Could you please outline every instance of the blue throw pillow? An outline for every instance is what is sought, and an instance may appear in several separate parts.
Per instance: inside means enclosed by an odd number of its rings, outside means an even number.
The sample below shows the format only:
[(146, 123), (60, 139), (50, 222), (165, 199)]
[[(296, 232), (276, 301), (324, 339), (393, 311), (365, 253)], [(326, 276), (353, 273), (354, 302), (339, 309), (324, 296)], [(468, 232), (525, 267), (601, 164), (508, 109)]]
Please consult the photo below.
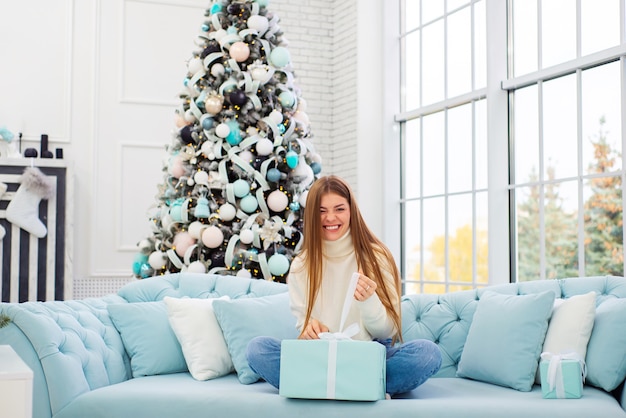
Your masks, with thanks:
[(126, 350), (130, 358), (131, 371), (134, 378), (144, 376), (182, 372), (188, 370), (182, 350), (174, 332), (169, 324), (167, 308), (163, 301), (143, 302), (116, 304), (107, 305), (108, 311), (114, 325), (120, 334)]
[(603, 302), (597, 307), (594, 325), (587, 349), (586, 359), (587, 371), (586, 382), (594, 386), (599, 387), (609, 392), (617, 388), (626, 376), (626, 331), (626, 299), (609, 299)]
[(280, 339), (290, 339), (297, 338), (296, 320), (290, 310), (288, 292), (275, 295), (253, 298), (243, 298), (227, 300), (214, 300), (213, 305), (213, 310), (222, 330), (232, 360), (240, 382), (244, 384), (252, 384), (261, 378), (249, 367), (246, 357), (247, 346), (251, 339), (257, 336), (268, 336)]
[(525, 295), (505, 295), (486, 290), (478, 302), (457, 370), (457, 376), (482, 381), (523, 391), (530, 391), (533, 386), (539, 359), (555, 298), (554, 292), (550, 291)]

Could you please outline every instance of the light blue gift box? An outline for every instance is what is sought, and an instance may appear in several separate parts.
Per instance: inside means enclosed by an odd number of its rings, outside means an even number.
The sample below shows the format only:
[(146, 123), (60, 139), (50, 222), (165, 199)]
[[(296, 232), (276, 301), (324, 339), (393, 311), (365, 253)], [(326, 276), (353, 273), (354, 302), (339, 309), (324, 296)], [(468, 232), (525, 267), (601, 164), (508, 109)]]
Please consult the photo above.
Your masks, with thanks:
[(574, 399), (582, 397), (583, 387), (583, 372), (580, 360), (566, 359), (560, 359), (557, 366), (560, 370), (556, 375), (556, 380), (552, 386), (548, 380), (550, 360), (541, 360), (540, 365), (541, 383), (543, 398), (549, 399), (566, 398), (570, 398)]
[(373, 401), (385, 399), (386, 379), (386, 349), (382, 344), (374, 342), (347, 340), (283, 340), (281, 347), (280, 384), (279, 394), (287, 398), (328, 399), (362, 401)]

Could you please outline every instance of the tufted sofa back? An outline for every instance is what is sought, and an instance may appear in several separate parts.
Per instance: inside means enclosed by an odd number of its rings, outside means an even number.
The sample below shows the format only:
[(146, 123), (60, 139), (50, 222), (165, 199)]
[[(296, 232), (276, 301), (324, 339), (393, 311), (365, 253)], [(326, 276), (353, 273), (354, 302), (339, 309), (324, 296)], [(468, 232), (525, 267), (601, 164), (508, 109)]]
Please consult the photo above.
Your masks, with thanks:
[(596, 301), (597, 306), (612, 298), (626, 298), (626, 282), (623, 277), (602, 276), (597, 277), (574, 278), (516, 283), (493, 286), (485, 288), (436, 295), (424, 294), (404, 296), (402, 300), (402, 324), (404, 341), (421, 338), (428, 339), (438, 344), (442, 354), (442, 365), (435, 377), (455, 377), (458, 365), (477, 304), (482, 294), (487, 290), (512, 295), (532, 294), (550, 290), (554, 292), (557, 298), (564, 298), (595, 291), (597, 296)]
[[(227, 295), (233, 298), (257, 297), (286, 292), (288, 287), (283, 284), (226, 276), (180, 273), (131, 282), (114, 295), (77, 301), (53, 302), (0, 303), (0, 313), (8, 315), (12, 321), (11, 325), (0, 330), (0, 344), (12, 343), (12, 338), (19, 333), (24, 340), (20, 344), (32, 344), (32, 357), (38, 359), (41, 365), (31, 366), (35, 371), (35, 387), (44, 383), (47, 387), (34, 400), (34, 409), (39, 417), (54, 415), (78, 396), (94, 389), (126, 380), (131, 377), (130, 362), (119, 334), (108, 316), (108, 304), (158, 301), (166, 296), (204, 298)], [(405, 340), (424, 338), (438, 343), (443, 356), (443, 364), (436, 377), (454, 377), (478, 301), (487, 288), (437, 295), (408, 295), (402, 298), (403, 334)], [(564, 298), (595, 291), (598, 305), (615, 298), (626, 298), (626, 279), (607, 276), (540, 281), (492, 286), (487, 289), (505, 294), (528, 294), (551, 290), (558, 297)]]
[(283, 284), (273, 282), (212, 274), (183, 273), (155, 277), (145, 280), (140, 280), (130, 283), (119, 290), (118, 294), (128, 302), (141, 302), (162, 300), (166, 296), (181, 298), (185, 296), (193, 298), (215, 298), (227, 295), (233, 298), (266, 296), (287, 291), (287, 287)]

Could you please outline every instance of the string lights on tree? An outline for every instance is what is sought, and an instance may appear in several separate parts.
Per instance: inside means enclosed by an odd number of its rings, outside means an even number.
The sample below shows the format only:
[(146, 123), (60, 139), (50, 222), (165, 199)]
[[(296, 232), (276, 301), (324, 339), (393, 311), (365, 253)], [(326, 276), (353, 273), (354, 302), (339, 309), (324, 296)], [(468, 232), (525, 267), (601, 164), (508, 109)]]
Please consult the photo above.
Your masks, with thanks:
[(322, 170), (322, 158), (315, 151), (305, 101), (296, 85), (287, 42), (279, 26), (279, 17), (268, 9), (268, 0), (214, 1), (206, 11), (197, 44), (198, 48), (187, 62), (187, 72), (180, 97), (181, 103), (175, 114), (175, 129), (164, 169), (164, 181), (159, 185), (155, 205), (149, 212), (153, 235), (140, 241), (132, 270), (137, 278), (144, 278), (180, 271), (226, 274), (285, 282), (291, 261), (302, 243), (302, 215), (309, 187)]

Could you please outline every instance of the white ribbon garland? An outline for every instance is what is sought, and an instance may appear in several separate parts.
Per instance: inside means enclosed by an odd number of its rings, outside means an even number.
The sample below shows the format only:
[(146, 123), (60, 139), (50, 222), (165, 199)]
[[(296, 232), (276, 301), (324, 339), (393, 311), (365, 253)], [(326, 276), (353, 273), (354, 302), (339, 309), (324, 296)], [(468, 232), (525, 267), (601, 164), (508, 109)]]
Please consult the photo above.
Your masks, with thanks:
[(548, 370), (546, 379), (550, 393), (555, 389), (557, 398), (564, 398), (566, 397), (562, 372), (562, 360), (575, 360), (579, 362), (581, 366), (583, 384), (586, 377), (586, 368), (585, 361), (576, 352), (572, 352), (563, 354), (555, 354), (548, 352), (543, 352), (541, 355), (541, 360), (545, 361), (549, 361)]

